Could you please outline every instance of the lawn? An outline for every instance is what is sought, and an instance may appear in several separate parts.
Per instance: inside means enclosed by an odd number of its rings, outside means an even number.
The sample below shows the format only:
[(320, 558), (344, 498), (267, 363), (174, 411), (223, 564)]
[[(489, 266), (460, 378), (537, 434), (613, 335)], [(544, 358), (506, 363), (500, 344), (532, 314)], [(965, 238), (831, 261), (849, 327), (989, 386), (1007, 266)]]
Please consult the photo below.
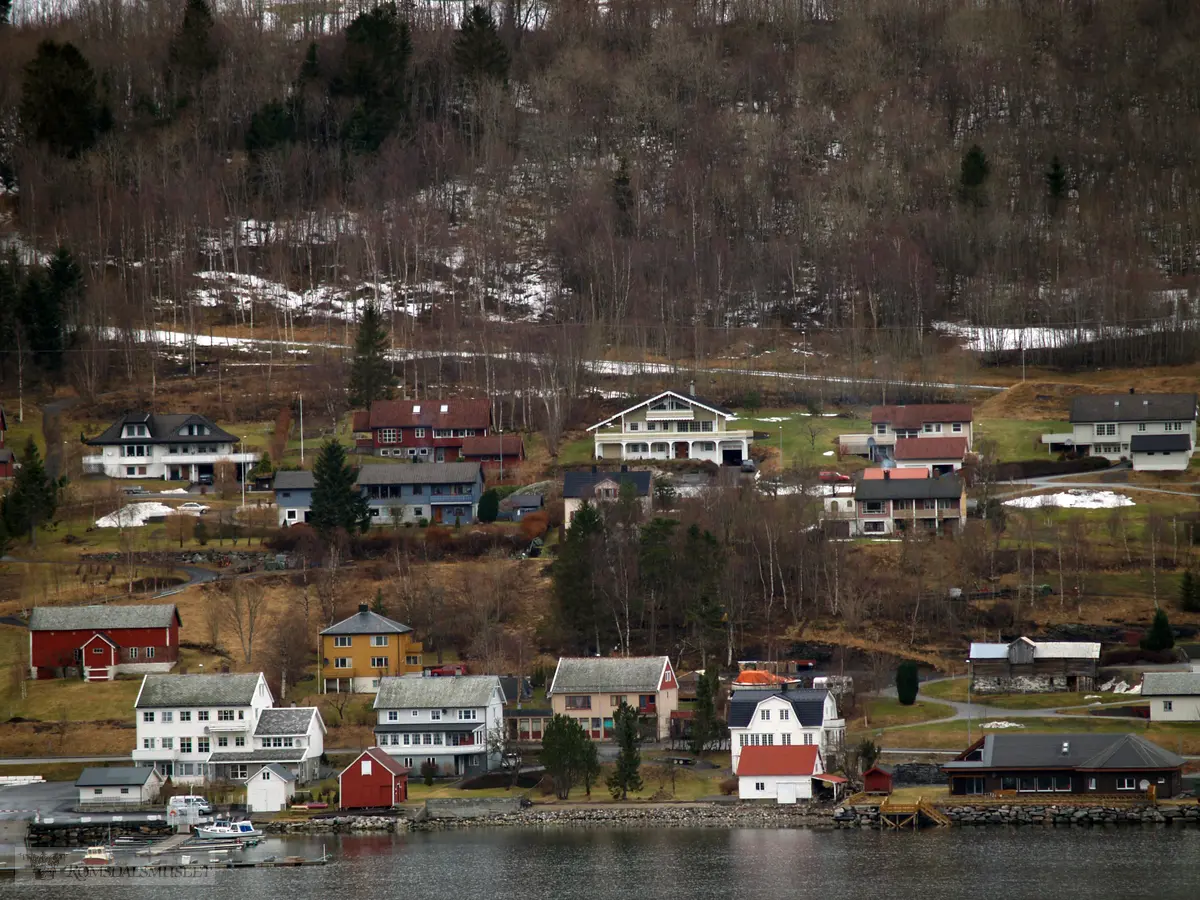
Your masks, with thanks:
[(902, 725), (909, 725), (953, 716), (954, 712), (953, 708), (944, 704), (919, 700), (911, 706), (903, 706), (898, 700), (890, 698), (873, 698), (868, 701), (865, 729), (876, 729)]
[(1043, 433), (1059, 433), (1071, 431), (1069, 422), (1057, 421), (1026, 420), (1002, 418), (980, 418), (975, 421), (973, 435), (976, 447), (981, 439), (989, 439), (996, 442), (999, 461), (1013, 461), (1035, 459), (1048, 456), (1045, 446), (1040, 444), (1040, 438)]
[(783, 409), (764, 409), (752, 411), (735, 410), (738, 417), (728, 424), (730, 428), (748, 428), (769, 434), (768, 439), (756, 443), (778, 457), (781, 450), (785, 468), (845, 465), (849, 461), (859, 462), (854, 468), (860, 467), (863, 462), (856, 459), (837, 461), (835, 440), (840, 434), (869, 432), (871, 427), (868, 420), (836, 416), (811, 416), (808, 411), (794, 407)]
[[(971, 722), (970, 740), (976, 740), (988, 734), (1013, 733), (1136, 733), (1172, 752), (1195, 754), (1200, 753), (1200, 726), (1189, 724), (1159, 723), (1146, 724), (1145, 720), (1101, 717), (1073, 718), (1023, 718), (1019, 721), (1023, 727), (1008, 729), (983, 729), (979, 720)], [(968, 745), (967, 720), (885, 730), (877, 739), (881, 746), (896, 748), (961, 749)]]
[[(1073, 706), (1085, 706), (1097, 703), (1127, 703), (1139, 700), (1137, 696), (1109, 694), (1097, 695), (1093, 693), (1063, 692), (1059, 693), (1029, 693), (985, 695), (972, 694), (971, 702), (990, 707), (1025, 710), (1030, 709), (1054, 709)], [(967, 699), (967, 678), (958, 678), (938, 681), (922, 686), (921, 693), (928, 697), (965, 703)]]

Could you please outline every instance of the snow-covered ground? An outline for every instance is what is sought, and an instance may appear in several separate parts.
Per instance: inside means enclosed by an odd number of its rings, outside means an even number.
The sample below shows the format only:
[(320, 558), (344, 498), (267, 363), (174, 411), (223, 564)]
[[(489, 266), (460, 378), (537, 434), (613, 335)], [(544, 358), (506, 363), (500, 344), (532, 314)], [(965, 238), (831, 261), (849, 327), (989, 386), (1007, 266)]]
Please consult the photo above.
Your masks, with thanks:
[(137, 527), (144, 526), (152, 517), (164, 517), (174, 514), (175, 510), (171, 507), (159, 502), (140, 502), (130, 504), (115, 512), (100, 518), (95, 523), (97, 527), (104, 528), (127, 527)]
[(1052, 507), (1078, 509), (1107, 509), (1135, 506), (1135, 502), (1127, 496), (1112, 491), (1073, 489), (1060, 492), (1019, 497), (1004, 501), (1004, 505), (1013, 507), (1029, 509), (1048, 508)]

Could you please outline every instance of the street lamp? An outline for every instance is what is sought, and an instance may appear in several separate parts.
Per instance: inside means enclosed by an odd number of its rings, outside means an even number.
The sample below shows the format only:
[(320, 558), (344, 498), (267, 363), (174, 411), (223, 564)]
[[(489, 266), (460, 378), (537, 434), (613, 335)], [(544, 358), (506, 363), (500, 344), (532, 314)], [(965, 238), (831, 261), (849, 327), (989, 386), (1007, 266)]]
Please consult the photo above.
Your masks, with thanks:
[(968, 741), (968, 746), (971, 746), (971, 694), (972, 672), (971, 659), (966, 660), (968, 672), (967, 677), (967, 719)]

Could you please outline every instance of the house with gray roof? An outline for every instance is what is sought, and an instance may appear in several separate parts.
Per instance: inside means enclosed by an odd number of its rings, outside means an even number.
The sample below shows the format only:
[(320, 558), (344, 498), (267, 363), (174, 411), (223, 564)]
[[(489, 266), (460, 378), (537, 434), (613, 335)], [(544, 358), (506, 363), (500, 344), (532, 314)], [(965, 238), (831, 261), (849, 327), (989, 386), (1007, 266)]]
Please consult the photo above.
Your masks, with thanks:
[(1033, 795), (1051, 804), (1055, 795), (1072, 794), (1101, 798), (1107, 796), (1132, 798), (1145, 797), (1152, 792), (1159, 799), (1174, 797), (1182, 788), (1182, 771), (1185, 759), (1134, 734), (1091, 733), (1031, 734), (987, 734), (942, 767), (949, 780), (950, 793), (957, 796), (1011, 794), (1016, 796)]
[(130, 605), (105, 604), (85, 606), (39, 606), (32, 611), (29, 622), (30, 638), (30, 676), (35, 679), (70, 677), (82, 678), (86, 681), (107, 681), (119, 674), (165, 673), (170, 671), (178, 661), (180, 617), (174, 604)]
[(478, 462), (449, 462), (445, 463), (370, 464), (360, 467), (356, 483), (367, 498), (373, 524), (419, 523), (423, 520), (431, 523), (451, 525), (470, 524), (475, 518), (484, 483), (482, 465)]
[(273, 765), (289, 772), (302, 784), (318, 777), (319, 760), (324, 751), (323, 740), (327, 729), (317, 707), (272, 707), (260, 711), (246, 749), (218, 747), (209, 759), (210, 777), (220, 780), (244, 780), (246, 771), (254, 772), (256, 766)]
[(618, 472), (605, 471), (593, 466), (590, 471), (569, 471), (564, 474), (562, 493), (564, 501), (564, 523), (569, 528), (575, 515), (585, 501), (593, 505), (616, 502), (624, 492), (630, 492), (645, 513), (651, 512), (653, 481), (651, 471), (631, 471), (623, 465)]
[(505, 697), (499, 677), (492, 675), (468, 675), (434, 676), (408, 675), (381, 678), (374, 705), (377, 716), (375, 735), (378, 746), (405, 767), (418, 772), (425, 762), (432, 762), (443, 776), (460, 776), (490, 771), (501, 763), (498, 747), (489, 748), (488, 737), (504, 728), (503, 709)]
[(139, 411), (126, 413), (99, 435), (84, 442), (98, 449), (98, 454), (83, 456), (82, 463), (85, 472), (123, 479), (140, 478), (195, 482), (214, 475), (216, 465), (226, 462), (236, 465), (239, 478), (244, 478), (246, 471), (258, 463), (254, 452), (237, 452), (238, 437), (222, 429), (208, 417), (195, 413), (173, 414), (153, 414)]
[(312, 494), (315, 483), (312, 471), (280, 471), (274, 476), (273, 487), (277, 512), (277, 523), (280, 528), (308, 522), (311, 510)]
[(1151, 721), (1161, 721), (1200, 723), (1200, 672), (1145, 672), (1141, 687), (1141, 696), (1149, 701)]
[(1044, 434), (1041, 441), (1051, 449), (1069, 449), (1079, 453), (1106, 457), (1112, 460), (1128, 459), (1136, 470), (1185, 470), (1196, 445), (1197, 393), (1157, 394), (1139, 394), (1132, 389), (1126, 394), (1081, 395), (1073, 398), (1069, 416), (1072, 432), (1057, 434)]
[(564, 657), (559, 660), (547, 694), (553, 713), (576, 718), (593, 740), (611, 740), (614, 732), (613, 712), (623, 703), (634, 708), (645, 721), (652, 739), (665, 740), (669, 735), (671, 713), (678, 709), (678, 682), (668, 656), (648, 657)]
[(115, 767), (89, 767), (84, 769), (74, 784), (79, 792), (78, 800), (80, 807), (136, 806), (153, 803), (157, 798), (165, 780), (160, 772), (152, 766)]
[[(914, 470), (897, 470), (884, 468), (880, 478), (860, 476), (855, 483), (854, 494), (855, 518), (850, 521), (851, 535), (881, 536), (907, 531), (926, 533), (945, 533), (961, 530), (966, 520), (966, 483), (956, 474), (946, 474), (936, 477), (915, 478), (906, 476)], [(905, 476), (894, 476), (895, 471), (906, 471)]]
[(1072, 692), (1095, 690), (1101, 647), (1098, 642), (1066, 641), (1035, 641), (1025, 636), (1007, 643), (971, 643), (968, 658), (972, 690), (977, 694)]
[(729, 699), (727, 718), (730, 734), (732, 769), (737, 774), (740, 755), (745, 747), (761, 746), (816, 745), (827, 759), (840, 751), (844, 742), (845, 720), (839, 716), (836, 699), (828, 690), (804, 688), (798, 682), (765, 685), (735, 685)]
[(267, 763), (256, 770), (245, 780), (247, 805), (251, 813), (272, 813), (282, 811), (289, 806), (294, 795), (298, 780), (295, 773), (276, 763)]

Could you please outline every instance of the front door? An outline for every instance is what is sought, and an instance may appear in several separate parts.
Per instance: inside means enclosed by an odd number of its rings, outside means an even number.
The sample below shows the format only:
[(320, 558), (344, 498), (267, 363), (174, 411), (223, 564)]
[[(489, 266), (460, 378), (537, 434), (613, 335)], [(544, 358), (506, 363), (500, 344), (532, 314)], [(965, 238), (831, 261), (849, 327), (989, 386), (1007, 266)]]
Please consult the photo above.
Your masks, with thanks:
[(443, 507), (435, 505), (431, 509), (431, 514), (432, 522), (440, 524), (443, 520)]
[(435, 458), (438, 463), (445, 462), (445, 448), (437, 448)]
[(797, 785), (794, 783), (778, 783), (777, 800), (779, 804), (795, 804), (797, 801)]
[(679, 441), (674, 443), (674, 458), (679, 459), (685, 459), (689, 458), (689, 446), (688, 442)]

